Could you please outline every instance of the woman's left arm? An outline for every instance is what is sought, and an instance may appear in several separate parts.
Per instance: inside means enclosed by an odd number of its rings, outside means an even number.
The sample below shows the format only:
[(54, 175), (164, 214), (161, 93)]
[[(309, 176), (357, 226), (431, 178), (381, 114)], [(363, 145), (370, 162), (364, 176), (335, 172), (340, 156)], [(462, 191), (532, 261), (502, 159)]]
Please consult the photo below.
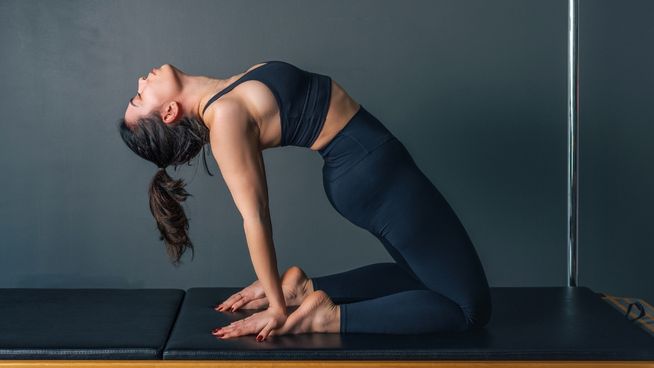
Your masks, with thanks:
[(258, 279), (262, 285), (269, 302), (269, 309), (276, 309), (280, 312), (286, 314), (286, 307), (282, 289), (280, 277), (278, 272), (276, 255), (272, 238), (272, 227), (269, 214), (263, 213), (261, 216), (245, 219), (243, 224), (250, 255)]
[(272, 236), (272, 228), (268, 202), (268, 195), (263, 157), (259, 145), (259, 136), (257, 126), (250, 121), (247, 113), (239, 103), (225, 98), (215, 107), (210, 132), (210, 137), (212, 152), (218, 164), (223, 177), (243, 218), (243, 226), (251, 259), (257, 276), (261, 283), (269, 302), (268, 312), (278, 320), (273, 324), (283, 323), (287, 314)]

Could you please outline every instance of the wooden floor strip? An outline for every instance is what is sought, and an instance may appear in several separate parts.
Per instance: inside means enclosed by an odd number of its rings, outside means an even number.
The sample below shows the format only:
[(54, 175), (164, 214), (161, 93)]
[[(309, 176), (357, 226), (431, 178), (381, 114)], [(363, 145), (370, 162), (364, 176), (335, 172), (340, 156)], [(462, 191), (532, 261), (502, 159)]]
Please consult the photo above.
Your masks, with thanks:
[(506, 367), (529, 368), (543, 368), (547, 367), (566, 368), (590, 368), (594, 367), (609, 368), (627, 367), (632, 368), (654, 368), (654, 361), (447, 361), (443, 360), (431, 361), (354, 361), (332, 360), (325, 361), (313, 360), (295, 360), (291, 361), (271, 360), (181, 360), (177, 361), (171, 360), (4, 360), (0, 360), (0, 368), (30, 368), (35, 367), (62, 368), (66, 367), (81, 368), (99, 367), (103, 368), (192, 368), (269, 368), (273, 367), (286, 368), (325, 368), (329, 367), (360, 368), (394, 367), (403, 368), (421, 367), (462, 368), (466, 367), (479, 368), (501, 368)]

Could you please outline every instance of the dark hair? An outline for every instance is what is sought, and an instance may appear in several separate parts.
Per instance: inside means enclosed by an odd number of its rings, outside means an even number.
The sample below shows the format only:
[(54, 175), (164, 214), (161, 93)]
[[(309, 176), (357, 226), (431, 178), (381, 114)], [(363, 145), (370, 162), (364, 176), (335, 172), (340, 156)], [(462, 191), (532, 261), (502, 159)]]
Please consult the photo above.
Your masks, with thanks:
[(209, 175), (213, 177), (207, 166), (204, 148), (209, 141), (209, 130), (202, 121), (191, 117), (183, 117), (177, 122), (166, 124), (157, 113), (152, 113), (139, 119), (133, 124), (127, 125), (124, 118), (119, 120), (119, 129), (122, 139), (131, 150), (141, 157), (156, 164), (159, 169), (152, 179), (149, 189), (149, 204), (150, 210), (155, 219), (160, 234), (160, 240), (165, 240), (167, 252), (174, 266), (179, 266), (182, 254), (189, 248), (194, 252), (193, 245), (188, 235), (188, 220), (181, 204), (190, 195), (184, 188), (185, 184), (182, 179), (174, 180), (166, 172), (165, 167), (173, 164), (176, 171), (177, 166), (187, 163), (190, 167), (191, 161), (202, 149), (203, 153), (204, 165)]

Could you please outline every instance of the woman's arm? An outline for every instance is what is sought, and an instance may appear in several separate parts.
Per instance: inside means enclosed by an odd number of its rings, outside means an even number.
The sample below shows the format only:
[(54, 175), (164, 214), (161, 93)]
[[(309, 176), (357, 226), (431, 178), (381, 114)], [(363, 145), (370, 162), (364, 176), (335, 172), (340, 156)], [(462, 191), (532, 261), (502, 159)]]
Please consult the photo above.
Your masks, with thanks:
[(246, 110), (236, 101), (225, 98), (214, 109), (210, 132), (210, 137), (212, 152), (235, 203), (243, 218), (243, 225), (250, 255), (256, 274), (262, 285), (269, 302), (269, 309), (274, 309), (286, 315), (286, 307), (277, 266), (277, 262), (272, 237), (272, 228), (268, 202), (268, 195), (263, 157), (259, 148), (259, 134), (256, 125), (252, 123)]

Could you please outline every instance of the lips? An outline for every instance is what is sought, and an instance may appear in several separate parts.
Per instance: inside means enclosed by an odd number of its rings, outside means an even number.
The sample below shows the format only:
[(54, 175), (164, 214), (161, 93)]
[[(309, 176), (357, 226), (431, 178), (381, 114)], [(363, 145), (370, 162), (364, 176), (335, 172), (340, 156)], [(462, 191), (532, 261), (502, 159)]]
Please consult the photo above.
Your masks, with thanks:
[(156, 69), (154, 68), (151, 70), (152, 74), (156, 75)]

